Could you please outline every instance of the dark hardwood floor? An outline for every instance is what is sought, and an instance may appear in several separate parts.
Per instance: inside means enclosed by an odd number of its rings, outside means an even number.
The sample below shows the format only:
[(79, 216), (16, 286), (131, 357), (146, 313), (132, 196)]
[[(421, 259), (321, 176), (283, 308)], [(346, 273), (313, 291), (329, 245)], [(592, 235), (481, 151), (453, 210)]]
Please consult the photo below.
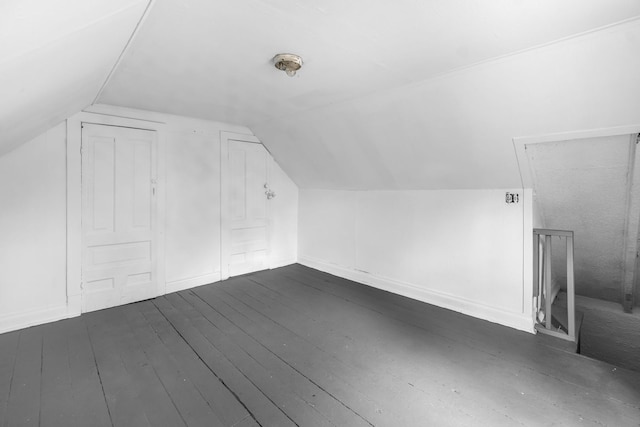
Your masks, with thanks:
[(537, 337), (364, 286), (298, 265), (283, 268), (248, 275), (143, 302), (87, 314), (80, 317), (0, 335), (0, 426), (410, 426), (589, 425), (640, 426), (640, 374), (544, 345)]

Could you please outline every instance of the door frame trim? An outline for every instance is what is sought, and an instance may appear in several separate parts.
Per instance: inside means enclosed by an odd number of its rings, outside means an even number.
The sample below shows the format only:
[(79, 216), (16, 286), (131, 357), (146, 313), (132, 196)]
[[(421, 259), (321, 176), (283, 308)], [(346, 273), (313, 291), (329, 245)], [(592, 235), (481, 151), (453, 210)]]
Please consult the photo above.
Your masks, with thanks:
[[(231, 232), (229, 213), (230, 209), (229, 204), (229, 181), (228, 177), (229, 169), (229, 161), (228, 157), (229, 149), (229, 141), (239, 141), (241, 142), (263, 144), (256, 136), (248, 134), (242, 134), (224, 131), (220, 131), (220, 192), (221, 214), (220, 220), (221, 232), (220, 252), (221, 256), (220, 264), (221, 268), (221, 279), (224, 280), (230, 278), (229, 267)], [(267, 214), (269, 223), (271, 221), (270, 214), (268, 210)], [(270, 173), (267, 168), (267, 175)], [(268, 264), (269, 269), (271, 264)]]
[(158, 295), (164, 295), (166, 285), (164, 264), (165, 250), (165, 184), (166, 171), (165, 166), (166, 150), (165, 135), (166, 123), (151, 122), (135, 119), (103, 115), (86, 112), (81, 112), (67, 119), (66, 158), (67, 192), (67, 209), (66, 252), (67, 266), (66, 270), (67, 312), (68, 317), (79, 316), (82, 311), (82, 299), (81, 278), (82, 268), (82, 189), (81, 185), (82, 167), (81, 149), (82, 143), (82, 123), (133, 128), (144, 130), (155, 131), (157, 136), (157, 181), (156, 218), (157, 222), (156, 239), (156, 262)]

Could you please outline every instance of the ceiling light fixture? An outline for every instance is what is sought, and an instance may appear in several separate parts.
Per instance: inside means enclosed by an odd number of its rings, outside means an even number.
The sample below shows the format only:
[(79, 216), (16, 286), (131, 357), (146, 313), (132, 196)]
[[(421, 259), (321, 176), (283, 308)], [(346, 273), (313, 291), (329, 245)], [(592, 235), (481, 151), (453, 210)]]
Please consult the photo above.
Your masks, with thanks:
[(297, 71), (301, 68), (303, 62), (301, 57), (294, 54), (285, 53), (281, 54), (277, 54), (273, 59), (274, 64), (277, 69), (285, 71), (287, 75), (291, 77), (295, 76)]

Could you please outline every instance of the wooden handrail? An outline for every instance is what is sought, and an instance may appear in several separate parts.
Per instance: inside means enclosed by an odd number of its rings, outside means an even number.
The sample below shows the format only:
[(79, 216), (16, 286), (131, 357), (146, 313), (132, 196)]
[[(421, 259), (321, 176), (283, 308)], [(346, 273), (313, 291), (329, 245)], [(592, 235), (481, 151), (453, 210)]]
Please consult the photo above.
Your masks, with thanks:
[(533, 229), (534, 236), (535, 235), (545, 235), (556, 236), (573, 237), (573, 231), (564, 230), (548, 229)]

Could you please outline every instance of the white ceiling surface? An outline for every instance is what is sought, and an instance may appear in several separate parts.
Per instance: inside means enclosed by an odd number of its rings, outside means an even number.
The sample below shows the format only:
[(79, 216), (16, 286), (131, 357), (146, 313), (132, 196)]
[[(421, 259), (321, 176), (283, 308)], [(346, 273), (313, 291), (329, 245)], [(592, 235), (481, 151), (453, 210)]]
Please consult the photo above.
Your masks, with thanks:
[(62, 2), (43, 0), (5, 0), (0, 3), (0, 155), (43, 132), (92, 103), (131, 36), (147, 5), (149, 0), (66, 0)]
[[(640, 0), (434, 0), (430, 1), (294, 0), (152, 0), (151, 8), (97, 102), (246, 125), (264, 142), (284, 169), (301, 187), (378, 189), (407, 188), (500, 188), (520, 186), (511, 137), (541, 133), (540, 122), (548, 131), (583, 129), (585, 122), (610, 124), (609, 115), (625, 124), (640, 111), (635, 94), (640, 90), (635, 71), (640, 67), (640, 24), (592, 42), (564, 42), (577, 49), (576, 58), (567, 58), (567, 49), (544, 48), (545, 58), (531, 52), (523, 53), (524, 63), (506, 58), (467, 68), (478, 63), (639, 16)], [(0, 132), (0, 153), (92, 103), (131, 35), (149, 0), (68, 0), (64, 3), (41, 0), (13, 0), (3, 2), (0, 11), (0, 40), (12, 40), (0, 46)], [(271, 65), (271, 58), (282, 51), (303, 55), (305, 65), (295, 78), (289, 78)], [(619, 110), (603, 108), (603, 104), (627, 95)], [(559, 88), (570, 101), (550, 102)], [(515, 96), (537, 102), (534, 106), (521, 102), (514, 108)], [(602, 81), (615, 75), (613, 86)], [(576, 105), (587, 105), (587, 111), (575, 110)]]
[[(612, 137), (586, 139), (527, 145), (526, 150), (533, 174), (535, 199), (543, 219), (544, 228), (574, 230), (576, 292), (586, 296), (620, 302), (624, 263), (623, 252), (627, 208), (630, 138), (629, 134)], [(557, 245), (557, 251), (565, 251), (564, 246)], [(565, 277), (563, 272), (559, 272), (558, 277)], [(554, 239), (554, 247), (559, 241)]]
[[(249, 125), (300, 187), (358, 189), (512, 187), (521, 184), (511, 144), (485, 152), (483, 136), (448, 132), (452, 126), (465, 127), (466, 100), (485, 88), (467, 88), (466, 93), (440, 93), (437, 104), (429, 101), (430, 94), (406, 104), (396, 90), (463, 67), (640, 15), (640, 3), (636, 0), (521, 0), (358, 1), (328, 0), (288, 1), (282, 0), (191, 0), (181, 1), (157, 0), (116, 72), (98, 102)], [(296, 77), (290, 78), (273, 67), (270, 59), (279, 52), (298, 53), (306, 62)], [(444, 108), (451, 116), (435, 122), (428, 115), (439, 116)], [(450, 140), (446, 134), (466, 139)], [(376, 92), (378, 98), (365, 97)]]

